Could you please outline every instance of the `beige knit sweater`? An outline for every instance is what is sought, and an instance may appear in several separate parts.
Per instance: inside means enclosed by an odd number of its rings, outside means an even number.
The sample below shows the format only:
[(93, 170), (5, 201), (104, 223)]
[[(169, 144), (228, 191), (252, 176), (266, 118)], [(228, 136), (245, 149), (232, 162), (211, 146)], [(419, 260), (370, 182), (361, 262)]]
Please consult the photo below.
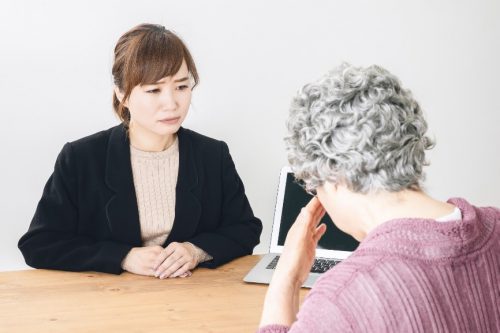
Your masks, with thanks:
[[(179, 166), (179, 156), (178, 139), (176, 138), (173, 144), (165, 150), (160, 152), (145, 152), (130, 145), (132, 171), (138, 206), (141, 231), (141, 236), (144, 246), (162, 245), (170, 233), (174, 222), (175, 215), (176, 193), (176, 189)], [(213, 259), (202, 250), (189, 243), (195, 248), (199, 263), (200, 262)]]

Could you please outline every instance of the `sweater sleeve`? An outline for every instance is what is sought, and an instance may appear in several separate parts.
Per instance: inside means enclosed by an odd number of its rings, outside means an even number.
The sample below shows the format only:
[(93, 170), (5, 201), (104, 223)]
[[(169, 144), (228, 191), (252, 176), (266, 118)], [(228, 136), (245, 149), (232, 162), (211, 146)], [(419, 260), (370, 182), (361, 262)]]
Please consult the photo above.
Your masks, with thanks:
[(20, 239), (18, 245), (28, 265), (37, 268), (56, 269), (72, 271), (98, 271), (117, 274), (122, 273), (121, 262), (133, 246), (112, 241), (99, 241), (78, 233), (79, 220), (78, 211), (78, 189), (76, 175), (76, 162), (73, 155), (71, 144), (67, 143), (63, 148), (57, 159), (53, 173), (47, 182), (28, 231)]
[(313, 289), (308, 295), (304, 301), (297, 316), (297, 320), (289, 327), (274, 324), (261, 327), (257, 333), (280, 333), (284, 332), (293, 333), (304, 333), (315, 332), (319, 333), (352, 332), (351, 326), (341, 310), (341, 307), (336, 304), (336, 302), (321, 291)]
[(285, 333), (289, 332), (289, 327), (284, 325), (274, 324), (270, 324), (272, 325), (267, 325), (260, 328), (257, 332), (258, 333)]
[(222, 163), (221, 178), (222, 184), (222, 214), (220, 223), (218, 228), (211, 232), (200, 233), (188, 241), (202, 249), (214, 259), (201, 263), (202, 267), (214, 268), (226, 263), (238, 257), (251, 254), (253, 249), (259, 242), (262, 226), (261, 221), (255, 217), (245, 193), (244, 186), (238, 174), (226, 144), (222, 142), (221, 146), (222, 152)]

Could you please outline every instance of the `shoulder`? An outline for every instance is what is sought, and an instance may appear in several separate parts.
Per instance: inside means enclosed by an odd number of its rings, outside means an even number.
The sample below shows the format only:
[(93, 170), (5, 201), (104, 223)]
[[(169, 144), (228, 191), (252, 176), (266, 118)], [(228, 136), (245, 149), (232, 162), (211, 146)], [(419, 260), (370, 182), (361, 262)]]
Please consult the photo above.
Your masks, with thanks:
[(118, 125), (105, 130), (100, 131), (73, 141), (69, 142), (63, 147), (62, 154), (71, 154), (77, 156), (89, 157), (90, 156), (98, 156), (100, 155), (105, 156), (110, 138), (113, 136), (123, 137), (124, 140), (126, 140), (126, 134), (125, 130), (122, 125)]
[(464, 198), (455, 197), (447, 200), (447, 202), (452, 204), (459, 208), (462, 212), (462, 215), (472, 215), (472, 217), (474, 212), (481, 217), (498, 218), (500, 217), (500, 208), (491, 206), (482, 207), (478, 207), (470, 203)]
[(111, 135), (127, 137), (122, 125), (119, 125), (84, 137), (73, 141), (67, 142), (64, 146), (59, 154), (57, 163), (62, 163), (68, 167), (77, 165), (90, 165), (95, 164), (100, 165), (105, 162)]
[(491, 206), (483, 207), (478, 207), (471, 204), (463, 198), (452, 198), (447, 201), (453, 204), (458, 207), (461, 211), (463, 220), (469, 223), (474, 222), (474, 223), (478, 222), (485, 226), (486, 230), (490, 230), (493, 232), (500, 233), (500, 228), (498, 227), (500, 224), (500, 208)]
[(478, 214), (482, 220), (492, 220), (497, 222), (495, 223), (500, 223), (500, 208), (489, 206), (487, 207), (476, 207)]
[(182, 141), (189, 141), (193, 149), (203, 154), (208, 154), (212, 156), (215, 154), (219, 154), (225, 151), (228, 151), (228, 145), (223, 141), (215, 139), (186, 128), (181, 128), (178, 133), (180, 144), (182, 144)]
[(106, 145), (113, 132), (123, 132), (125, 135), (125, 131), (122, 126), (123, 125), (118, 125), (105, 130), (100, 131), (95, 133), (76, 140), (68, 143), (75, 149), (83, 149), (94, 146), (99, 146)]
[(181, 128), (177, 134), (181, 137), (188, 138), (190, 139), (192, 143), (202, 145), (216, 146), (218, 145), (220, 146), (223, 142), (223, 141), (212, 138), (187, 128)]

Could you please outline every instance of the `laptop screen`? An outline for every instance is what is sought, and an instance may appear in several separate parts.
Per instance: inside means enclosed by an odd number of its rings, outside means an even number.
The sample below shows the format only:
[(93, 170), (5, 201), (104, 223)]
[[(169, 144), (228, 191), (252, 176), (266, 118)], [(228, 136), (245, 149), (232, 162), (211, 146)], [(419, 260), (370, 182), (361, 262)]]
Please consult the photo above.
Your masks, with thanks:
[[(293, 173), (287, 172), (285, 189), (278, 239), (278, 245), (283, 246), (288, 232), (291, 226), (300, 212), (301, 208), (305, 206), (312, 198), (295, 179)], [(320, 249), (342, 251), (354, 251), (360, 243), (351, 236), (338, 229), (326, 213), (321, 222), (327, 225), (327, 231), (319, 241), (317, 249)]]

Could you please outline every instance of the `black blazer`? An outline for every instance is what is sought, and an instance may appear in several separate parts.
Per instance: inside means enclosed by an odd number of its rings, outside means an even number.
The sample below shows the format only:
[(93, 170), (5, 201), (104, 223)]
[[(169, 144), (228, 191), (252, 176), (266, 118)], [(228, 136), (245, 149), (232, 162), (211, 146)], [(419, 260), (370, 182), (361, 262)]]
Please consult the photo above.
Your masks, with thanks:
[[(131, 166), (129, 140), (124, 127), (120, 125), (65, 145), (57, 158), (54, 170), (45, 187), (28, 231), (19, 241), (18, 245), (28, 265), (33, 267), (77, 271), (98, 271), (118, 274), (122, 272), (121, 262), (132, 247), (142, 247), (138, 210)], [(179, 171), (176, 192), (175, 220), (171, 232), (163, 245), (171, 243), (188, 241), (206, 251), (214, 259), (200, 265), (214, 268), (235, 258), (252, 253), (253, 248), (258, 244), (262, 228), (261, 222), (253, 214), (226, 144), (181, 127), (178, 132), (179, 148)]]

